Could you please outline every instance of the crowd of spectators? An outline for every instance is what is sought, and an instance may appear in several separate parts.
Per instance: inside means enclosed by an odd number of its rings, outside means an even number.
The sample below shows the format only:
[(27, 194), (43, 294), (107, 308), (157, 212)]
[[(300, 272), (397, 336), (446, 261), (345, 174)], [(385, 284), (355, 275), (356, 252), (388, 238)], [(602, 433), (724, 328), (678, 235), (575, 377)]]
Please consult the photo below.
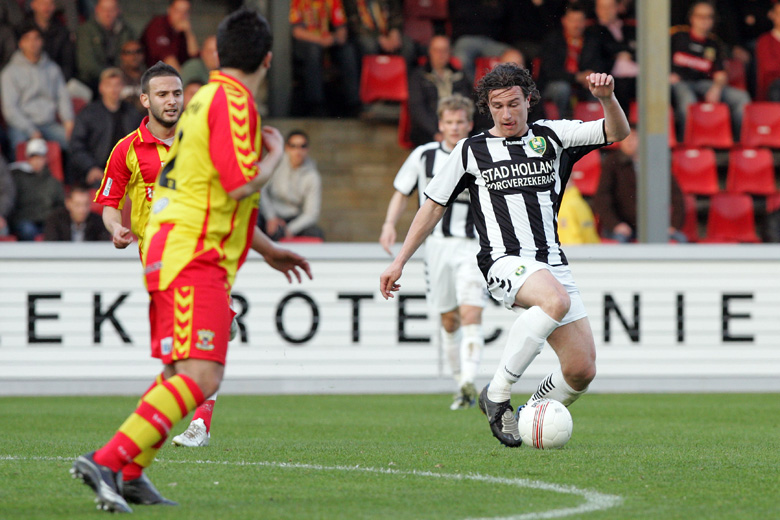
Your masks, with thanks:
[[(572, 117), (576, 104), (592, 100), (583, 80), (590, 71), (610, 72), (616, 79), (616, 96), (626, 112), (635, 101), (638, 69), (635, 0), (447, 0), (445, 16), (432, 22), (432, 34), (405, 31), (408, 18), (420, 0), (291, 0), (289, 9), (295, 114), (308, 117), (358, 117), (367, 112), (359, 97), (362, 56), (377, 54), (401, 55), (408, 71), (410, 140), (416, 146), (439, 138), (435, 110), (439, 98), (457, 93), (469, 96), (482, 73), (480, 60), (513, 61), (531, 69), (543, 98), (530, 119)], [(63, 156), (66, 186), (95, 187), (114, 143), (136, 127), (145, 112), (139, 101), (141, 75), (147, 67), (161, 60), (182, 72), (186, 103), (219, 64), (214, 35), (205, 35), (200, 42), (191, 22), (193, 6), (190, 0), (169, 0), (165, 12), (149, 19), (140, 33), (122, 17), (122, 0), (93, 0), (89, 2), (63, 2), (59, 0), (3, 0), (0, 4), (0, 144), (3, 154), (0, 170), (18, 171), (15, 161), (29, 169), (30, 156), (15, 156), (21, 144), (40, 139), (51, 148), (55, 142)], [(738, 138), (744, 107), (752, 101), (780, 101), (780, 4), (775, 0), (754, 0), (736, 3), (725, 0), (672, 0), (670, 38), (672, 55), (670, 81), (677, 135), (683, 135), (688, 107), (695, 102), (722, 102), (729, 105), (734, 136)], [(4, 180), (0, 185), (0, 233), (14, 233), (21, 193)], [(477, 117), (474, 132), (484, 131), (491, 121)], [(79, 6), (90, 6), (91, 12), (78, 12)]]

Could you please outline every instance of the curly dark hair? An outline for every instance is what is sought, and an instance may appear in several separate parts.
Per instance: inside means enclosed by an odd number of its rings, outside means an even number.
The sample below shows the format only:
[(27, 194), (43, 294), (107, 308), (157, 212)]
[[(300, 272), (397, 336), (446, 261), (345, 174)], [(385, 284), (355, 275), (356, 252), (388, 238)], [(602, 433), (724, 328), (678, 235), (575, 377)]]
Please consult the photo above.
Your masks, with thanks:
[(489, 114), (489, 108), (488, 104), (490, 91), (500, 89), (508, 89), (514, 86), (520, 86), (525, 96), (530, 96), (530, 106), (532, 107), (540, 101), (541, 96), (528, 70), (513, 63), (503, 63), (497, 65), (478, 82), (475, 92), (479, 111), (484, 114)]

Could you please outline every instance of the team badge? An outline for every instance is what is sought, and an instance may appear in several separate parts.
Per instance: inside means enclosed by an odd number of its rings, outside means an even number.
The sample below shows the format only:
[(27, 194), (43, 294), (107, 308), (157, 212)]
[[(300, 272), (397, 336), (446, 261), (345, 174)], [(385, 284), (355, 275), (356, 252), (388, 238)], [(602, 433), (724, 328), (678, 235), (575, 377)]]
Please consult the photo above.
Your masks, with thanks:
[(535, 152), (541, 155), (545, 154), (546, 148), (546, 141), (544, 137), (537, 136), (532, 138), (529, 142), (530, 148)]
[(526, 269), (527, 268), (523, 265), (520, 265), (516, 270), (515, 275), (517, 276), (521, 276), (525, 273)]
[(161, 352), (164, 355), (168, 355), (172, 352), (173, 342), (173, 337), (165, 337), (160, 340)]
[(214, 331), (206, 330), (201, 329), (197, 331), (198, 340), (195, 346), (198, 350), (209, 351), (214, 350), (214, 346), (213, 342), (215, 335)]

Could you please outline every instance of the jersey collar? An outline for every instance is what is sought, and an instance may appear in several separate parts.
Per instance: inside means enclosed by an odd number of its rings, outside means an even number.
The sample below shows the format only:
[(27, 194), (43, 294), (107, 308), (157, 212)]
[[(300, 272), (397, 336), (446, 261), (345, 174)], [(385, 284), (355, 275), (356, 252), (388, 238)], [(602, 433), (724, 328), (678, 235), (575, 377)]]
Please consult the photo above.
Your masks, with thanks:
[(252, 99), (252, 95), (247, 89), (240, 81), (233, 77), (224, 73), (220, 70), (215, 70), (210, 72), (209, 79), (210, 82), (217, 82), (227, 84), (239, 90), (246, 95)]
[(138, 132), (141, 142), (149, 144), (161, 144), (165, 145), (165, 143), (156, 137), (151, 133), (147, 127), (149, 121), (149, 117), (147, 114), (143, 119), (139, 127)]

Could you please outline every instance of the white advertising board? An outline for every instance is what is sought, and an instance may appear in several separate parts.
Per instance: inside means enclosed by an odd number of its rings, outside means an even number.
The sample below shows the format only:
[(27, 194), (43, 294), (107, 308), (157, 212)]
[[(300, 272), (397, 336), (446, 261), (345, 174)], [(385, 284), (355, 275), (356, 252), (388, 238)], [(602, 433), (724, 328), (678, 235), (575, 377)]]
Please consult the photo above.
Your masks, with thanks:
[[(650, 246), (567, 247), (567, 255), (590, 316), (598, 353), (598, 375), (590, 390), (609, 392), (727, 391), (780, 391), (780, 246)], [(376, 244), (325, 244), (291, 247), (310, 258), (315, 280), (291, 284), (252, 253), (233, 287), (242, 326), (242, 335), (231, 343), (223, 391), (237, 393), (265, 393), (450, 392), (454, 388), (435, 339), (437, 319), (432, 319), (425, 303), (422, 263), (416, 256), (406, 268), (397, 297), (385, 302), (378, 290), (378, 277), (390, 261)], [(139, 393), (160, 368), (149, 356), (148, 296), (143, 286), (137, 251), (117, 251), (107, 244), (0, 244), (0, 395), (30, 394)], [(484, 353), (479, 379), (487, 382), (498, 363), (508, 329), (517, 316), (491, 300), (482, 320), (489, 341)], [(530, 391), (558, 362), (548, 346), (517, 385), (518, 391)]]

